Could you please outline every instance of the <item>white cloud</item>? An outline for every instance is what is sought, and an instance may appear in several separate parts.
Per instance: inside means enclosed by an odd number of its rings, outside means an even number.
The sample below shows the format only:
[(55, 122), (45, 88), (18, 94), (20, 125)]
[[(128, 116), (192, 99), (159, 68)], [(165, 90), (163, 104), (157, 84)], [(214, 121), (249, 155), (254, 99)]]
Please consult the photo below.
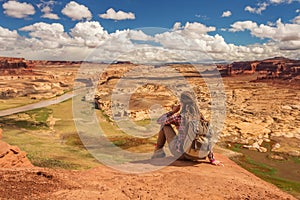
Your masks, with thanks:
[(85, 19), (89, 20), (92, 19), (92, 15), (88, 8), (86, 6), (82, 5), (79, 4), (74, 1), (71, 1), (63, 8), (62, 13), (70, 18), (74, 21), (75, 20), (80, 20)]
[(16, 30), (11, 31), (8, 29), (4, 28), (0, 26), (0, 37), (3, 38), (14, 38), (18, 37), (18, 34)]
[(298, 9), (294, 12), (299, 13), (300, 11), (300, 9)]
[(279, 44), (279, 48), (282, 50), (286, 50), (299, 51), (300, 49), (300, 40), (295, 40), (293, 41), (284, 41)]
[(44, 47), (49, 48), (59, 48), (66, 44), (70, 43), (70, 38), (67, 33), (64, 32), (64, 28), (62, 24), (56, 23), (49, 24), (41, 22), (40, 23), (36, 23), (32, 25), (26, 26), (19, 29), (21, 31), (26, 31), (30, 32), (29, 35), (33, 38), (37, 39), (42, 42)]
[(20, 36), (16, 30), (13, 31), (0, 27), (0, 47), (2, 55), (15, 56), (20, 56), (30, 59), (65, 60), (85, 60), (86, 58), (99, 61), (128, 60), (135, 62), (178, 62), (182, 61), (197, 62), (205, 61), (211, 59), (211, 61), (232, 61), (262, 59), (277, 56), (285, 56), (291, 58), (299, 58), (300, 54), (300, 37), (298, 33), (300, 24), (285, 24), (278, 20), (275, 25), (258, 24), (252, 21), (238, 22), (234, 23), (231, 27), (231, 31), (242, 31), (249, 30), (252, 35), (261, 38), (270, 38), (268, 42), (262, 44), (248, 45), (236, 45), (227, 43), (221, 35), (208, 35), (217, 28), (196, 22), (183, 24), (176, 22), (171, 30), (151, 36), (140, 30), (119, 30), (109, 34), (97, 21), (78, 22), (70, 31), (66, 32), (63, 25), (58, 23), (46, 24), (48, 23), (37, 23), (21, 28), (20, 31), (28, 31), (30, 36), (24, 37)]
[(116, 32), (111, 34), (112, 36), (117, 37), (125, 37), (130, 40), (145, 41), (149, 41), (153, 40), (153, 37), (150, 36), (146, 34), (141, 30), (132, 30), (128, 29), (126, 30), (120, 31), (116, 31)]
[(98, 46), (106, 40), (109, 36), (109, 35), (98, 22), (94, 21), (90, 21), (92, 22), (81, 22), (76, 24), (74, 28), (72, 28), (70, 33), (73, 38), (79, 43), (77, 44), (82, 44), (83, 46), (92, 47), (96, 47)]
[(52, 9), (48, 6), (45, 7), (41, 10), (44, 14), (43, 13), (42, 18), (55, 19), (60, 19), (57, 14), (52, 13)]
[(15, 1), (10, 0), (2, 5), (3, 9), (4, 9), (4, 13), (8, 16), (16, 18), (24, 18), (29, 16), (30, 15), (34, 15), (35, 13), (35, 9), (31, 4), (27, 3), (26, 2), (22, 3)]
[(270, 0), (270, 4), (271, 3), (279, 4), (284, 2), (286, 0)]
[(228, 17), (232, 15), (231, 11), (227, 10), (229, 11), (224, 11), (222, 15), (222, 17)]
[(119, 10), (117, 13), (113, 8), (109, 8), (106, 12), (105, 14), (99, 14), (99, 17), (106, 19), (121, 20), (131, 19), (135, 19), (135, 14), (131, 12), (126, 13), (126, 12)]
[(246, 6), (244, 10), (249, 12), (252, 13), (261, 14), (262, 11), (266, 10), (266, 9), (268, 5), (265, 1), (264, 3), (260, 3), (256, 5), (259, 7), (255, 8), (250, 6)]
[(184, 27), (180, 27), (180, 25), (178, 22), (174, 24), (175, 29), (173, 31), (155, 35), (155, 41), (159, 43), (164, 47), (169, 49), (184, 50), (205, 51), (209, 51), (213, 52), (222, 51), (227, 48), (224, 40), (221, 36), (217, 35), (215, 36), (211, 36), (207, 34), (208, 32), (215, 31), (215, 27), (208, 27), (202, 24), (196, 22), (192, 23), (187, 22)]
[[(252, 33), (250, 34), (259, 38), (268, 38), (274, 41), (279, 42), (285, 42), (290, 41), (289, 44), (295, 44), (299, 42), (300, 40), (300, 24), (295, 24), (297, 23), (291, 24), (285, 24), (281, 22), (281, 19), (277, 19), (276, 26), (271, 26), (262, 24), (258, 25), (255, 22), (249, 21), (236, 22), (230, 26), (233, 27), (229, 30), (233, 32), (249, 30)], [(294, 21), (296, 22), (300, 19), (295, 17)]]
[(58, 3), (57, 2), (53, 0), (45, 1), (46, 0), (41, 0), (41, 3), (37, 4), (37, 6), (44, 14), (41, 16), (42, 18), (55, 19), (55, 20), (60, 19), (58, 15), (54, 13), (52, 13), (53, 9), (53, 6)]
[(293, 0), (270, 0), (270, 3), (275, 4), (289, 3), (288, 4), (292, 3)]
[(60, 19), (57, 14), (51, 13), (44, 13), (42, 16), (42, 18), (55, 19), (55, 20)]
[(300, 15), (296, 17), (292, 20), (294, 24), (300, 24)]
[(12, 30), (12, 31), (6, 28), (0, 26), (0, 47), (1, 55), (5, 56), (9, 56), (16, 55), (16, 50), (20, 48), (20, 42), (21, 38), (16, 30)]
[(198, 34), (206, 34), (207, 32), (211, 32), (216, 30), (216, 28), (211, 26), (207, 27), (206, 25), (196, 22), (192, 23), (187, 22), (183, 28), (185, 31)]
[(247, 30), (245, 29), (251, 30), (256, 27), (257, 27), (257, 24), (255, 22), (249, 21), (238, 21), (231, 25), (231, 28), (228, 30), (231, 32), (235, 32), (242, 31)]

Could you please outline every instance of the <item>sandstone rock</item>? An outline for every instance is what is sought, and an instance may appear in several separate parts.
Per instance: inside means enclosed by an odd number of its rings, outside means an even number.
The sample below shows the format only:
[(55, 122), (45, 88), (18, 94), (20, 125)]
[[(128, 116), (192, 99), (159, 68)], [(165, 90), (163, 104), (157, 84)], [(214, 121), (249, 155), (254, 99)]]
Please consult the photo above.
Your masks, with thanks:
[(264, 140), (263, 139), (259, 139), (257, 142), (259, 146), (262, 145), (262, 144)]
[(16, 146), (10, 146), (10, 150), (15, 154), (16, 154), (20, 153), (20, 149)]
[(9, 151), (4, 157), (0, 158), (0, 167), (6, 168), (23, 167), (33, 167), (33, 166), (27, 158), (26, 155), (26, 153), (22, 152), (18, 154), (16, 154), (11, 151)]
[(293, 150), (288, 152), (289, 155), (299, 157), (300, 155), (300, 151), (296, 150)]
[(283, 108), (281, 109), (292, 110), (292, 107), (287, 105), (285, 105), (281, 107)]
[(246, 148), (252, 151), (258, 151), (258, 149), (252, 146), (249, 146)]
[(270, 158), (277, 160), (284, 160), (285, 158), (281, 156), (277, 155), (271, 155)]
[(258, 148), (251, 145), (243, 145), (243, 149), (244, 148), (254, 151), (258, 151)]
[(264, 120), (263, 121), (266, 125), (267, 126), (268, 126), (274, 123), (274, 119), (270, 116), (266, 116)]
[(294, 137), (294, 133), (290, 132), (288, 132), (284, 134), (284, 137), (289, 138), (293, 138)]
[(268, 142), (267, 143), (271, 142), (271, 140), (267, 138), (264, 138), (264, 142)]
[[(21, 151), (17, 146), (11, 146), (8, 144), (0, 140), (0, 169), (1, 167), (5, 168), (20, 167), (33, 167), (33, 166), (27, 158), (26, 155), (26, 153)], [(1, 128), (0, 131), (2, 132)]]
[(0, 159), (6, 155), (10, 150), (10, 146), (6, 143), (2, 141), (0, 141)]
[(260, 147), (259, 143), (257, 142), (256, 142), (252, 144), (253, 147), (257, 149), (261, 148)]
[(272, 131), (266, 127), (259, 124), (247, 122), (240, 122), (236, 124), (237, 129), (238, 128), (242, 135), (252, 135), (257, 136), (261, 134), (263, 135), (268, 134)]
[(296, 104), (298, 105), (291, 105), (291, 108), (294, 109), (300, 110), (300, 104)]
[(267, 152), (267, 148), (263, 147), (259, 147), (258, 151), (263, 153)]
[(0, 129), (0, 141), (2, 138), (2, 129)]
[(274, 151), (280, 148), (282, 146), (278, 143), (277, 142), (274, 146), (273, 144), (271, 151)]

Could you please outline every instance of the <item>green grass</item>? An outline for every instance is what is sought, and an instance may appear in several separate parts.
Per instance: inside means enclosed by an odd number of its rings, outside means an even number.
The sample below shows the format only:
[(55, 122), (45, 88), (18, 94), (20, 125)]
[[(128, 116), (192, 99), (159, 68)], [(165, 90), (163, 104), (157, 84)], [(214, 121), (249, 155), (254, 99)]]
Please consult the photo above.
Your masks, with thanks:
[(43, 157), (36, 156), (38, 155), (33, 156), (29, 154), (27, 156), (34, 166), (44, 167), (51, 168), (69, 169), (71, 170), (74, 169), (79, 169), (82, 167), (78, 164), (76, 164), (69, 162), (65, 161), (59, 158), (59, 159)]
[(298, 157), (296, 157), (292, 156), (291, 159), (295, 164), (300, 164), (300, 158)]
[[(97, 166), (100, 164), (85, 148), (77, 132), (73, 119), (72, 104), (72, 100), (68, 100), (58, 104), (49, 106), (45, 108), (37, 109), (5, 117), (0, 118), (0, 123), (4, 131), (3, 140), (12, 145), (16, 145), (20, 147), (20, 149), (26, 152), (29, 159), (35, 166), (52, 168), (75, 169), (86, 169)], [(127, 134), (120, 130), (101, 110), (96, 110), (99, 124), (105, 133), (105, 137), (113, 144), (123, 149), (134, 152), (152, 152), (154, 147), (153, 145), (156, 140), (155, 136), (149, 139), (147, 138), (138, 138)], [(55, 120), (55, 125), (52, 127), (49, 126), (49, 117)], [(144, 120), (137, 123), (140, 125), (147, 125), (149, 120)], [(120, 157), (111, 159), (123, 161), (124, 158), (120, 155)], [(110, 158), (109, 154), (106, 153), (103, 157)], [(109, 148), (103, 146), (104, 153)]]
[(47, 120), (49, 116), (52, 112), (53, 111), (47, 108), (40, 108), (42, 109), (37, 109), (30, 111), (25, 112), (22, 114), (16, 114), (11, 116), (7, 116), (0, 118), (1, 119), (1, 123), (7, 125), (17, 128), (21, 128), (29, 130), (36, 130), (45, 129), (48, 127)]
[(11, 129), (4, 126), (3, 132), (4, 130), (3, 140), (7, 142), (12, 145), (17, 145), (22, 150), (26, 152), (27, 156), (30, 160), (35, 166), (44, 167), (54, 168), (75, 169), (87, 169), (98, 165), (99, 163), (83, 148), (66, 144), (61, 140), (48, 132), (42, 131), (20, 130)]
[(252, 167), (248, 169), (250, 170), (250, 171), (255, 174), (267, 177), (274, 177), (272, 176), (276, 175), (276, 169), (273, 168), (265, 164), (257, 162), (252, 159), (250, 159), (250, 158), (246, 156), (245, 159), (246, 163), (247, 163)]
[[(279, 177), (277, 169), (268, 165), (264, 163), (259, 162), (252, 159), (249, 156), (245, 155), (242, 157), (234, 158), (233, 160), (242, 167), (254, 174), (262, 179), (275, 185), (279, 188), (293, 195), (298, 198), (300, 198), (300, 181), (298, 182)], [(299, 158), (291, 157), (294, 162), (299, 164)], [(238, 148), (233, 146), (232, 149), (236, 148)]]
[(2, 110), (18, 107), (34, 103), (38, 102), (39, 100), (28, 98), (30, 97), (15, 97), (17, 98), (7, 99), (1, 99), (0, 102), (0, 110)]
[(300, 183), (282, 178), (277, 176), (277, 170), (267, 165), (260, 163), (258, 163), (248, 158), (247, 157), (247, 162), (253, 166), (249, 168), (246, 167), (248, 170), (264, 180), (271, 183), (275, 185), (279, 188), (296, 196), (300, 197)]
[[(114, 145), (118, 146), (123, 149), (129, 150), (135, 152), (152, 152), (154, 148), (154, 144), (156, 143), (156, 136), (155, 136), (148, 138), (139, 138), (125, 133), (117, 127), (114, 123), (109, 120), (103, 112), (104, 111), (96, 110), (96, 113), (98, 117), (99, 124), (101, 128), (105, 134), (107, 139), (109, 139)], [(144, 120), (136, 122), (137, 125), (141, 126), (145, 126), (149, 124), (150, 120)], [(133, 130), (135, 128), (133, 127), (129, 127)]]
[(232, 148), (230, 149), (233, 151), (240, 153), (240, 150), (242, 146), (242, 144), (236, 144), (238, 143), (234, 144)]
[[(50, 106), (46, 108), (37, 109), (26, 112), (22, 114), (17, 114), (10, 116), (0, 118), (0, 122), (3, 129), (3, 140), (12, 145), (16, 145), (20, 147), (20, 149), (26, 152), (29, 159), (36, 166), (53, 168), (76, 169), (86, 169), (97, 166), (101, 164), (94, 159), (84, 147), (81, 142), (77, 133), (72, 117), (72, 101), (70, 100), (59, 104)], [(57, 120), (54, 126), (54, 130), (50, 130), (47, 121), (50, 115)], [(26, 116), (25, 119), (20, 120), (18, 116)]]
[(37, 109), (25, 112), (26, 113), (30, 115), (35, 121), (42, 123), (46, 123), (49, 117), (53, 112), (51, 109), (47, 108), (41, 108)]
[(151, 120), (149, 119), (143, 119), (145, 120), (140, 120), (135, 122), (137, 125), (142, 126), (146, 126), (150, 124), (151, 122)]
[(29, 130), (36, 130), (45, 129), (46, 124), (33, 121), (24, 120), (12, 119), (6, 118), (2, 118), (1, 121), (1, 123), (7, 125), (7, 126), (11, 126), (13, 128), (21, 128)]

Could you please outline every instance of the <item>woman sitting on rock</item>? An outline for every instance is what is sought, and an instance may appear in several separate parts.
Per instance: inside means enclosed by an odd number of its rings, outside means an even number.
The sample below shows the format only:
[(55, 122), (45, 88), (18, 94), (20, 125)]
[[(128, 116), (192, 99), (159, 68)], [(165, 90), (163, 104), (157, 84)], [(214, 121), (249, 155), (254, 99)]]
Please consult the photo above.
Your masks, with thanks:
[[(169, 112), (161, 116), (157, 121), (162, 126), (158, 134), (157, 142), (155, 150), (152, 159), (157, 158), (162, 158), (166, 156), (165, 151), (164, 153), (163, 147), (167, 141), (169, 146), (170, 151), (177, 159), (182, 160), (196, 160), (197, 158), (189, 156), (185, 149), (186, 144), (191, 145), (194, 138), (192, 138), (189, 142), (187, 137), (188, 133), (187, 128), (190, 117), (186, 116), (192, 115), (192, 119), (197, 119), (197, 121), (201, 121), (206, 122), (203, 116), (200, 112), (196, 103), (193, 99), (195, 99), (192, 94), (193, 93), (187, 92), (182, 92), (180, 99), (180, 104), (173, 107), (172, 111)], [(207, 156), (211, 164), (216, 165), (224, 165), (215, 159), (211, 147), (207, 152)], [(178, 136), (175, 131), (171, 125), (175, 125), (178, 131)], [(198, 159), (204, 159), (202, 158), (198, 157)]]

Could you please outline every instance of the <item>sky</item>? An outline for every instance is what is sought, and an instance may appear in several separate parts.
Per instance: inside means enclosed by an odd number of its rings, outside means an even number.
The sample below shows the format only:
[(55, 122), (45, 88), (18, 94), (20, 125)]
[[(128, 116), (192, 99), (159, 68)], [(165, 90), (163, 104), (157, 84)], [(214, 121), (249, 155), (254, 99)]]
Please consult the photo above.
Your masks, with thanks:
[(300, 59), (300, 0), (212, 0), (208, 1), (202, 0), (96, 0), (57, 1), (52, 0), (0, 0), (0, 56), (21, 57), (34, 60), (82, 60), (108, 62), (115, 60), (126, 60), (138, 63), (175, 62), (226, 62), (262, 59), (278, 56), (282, 56), (294, 59)]

